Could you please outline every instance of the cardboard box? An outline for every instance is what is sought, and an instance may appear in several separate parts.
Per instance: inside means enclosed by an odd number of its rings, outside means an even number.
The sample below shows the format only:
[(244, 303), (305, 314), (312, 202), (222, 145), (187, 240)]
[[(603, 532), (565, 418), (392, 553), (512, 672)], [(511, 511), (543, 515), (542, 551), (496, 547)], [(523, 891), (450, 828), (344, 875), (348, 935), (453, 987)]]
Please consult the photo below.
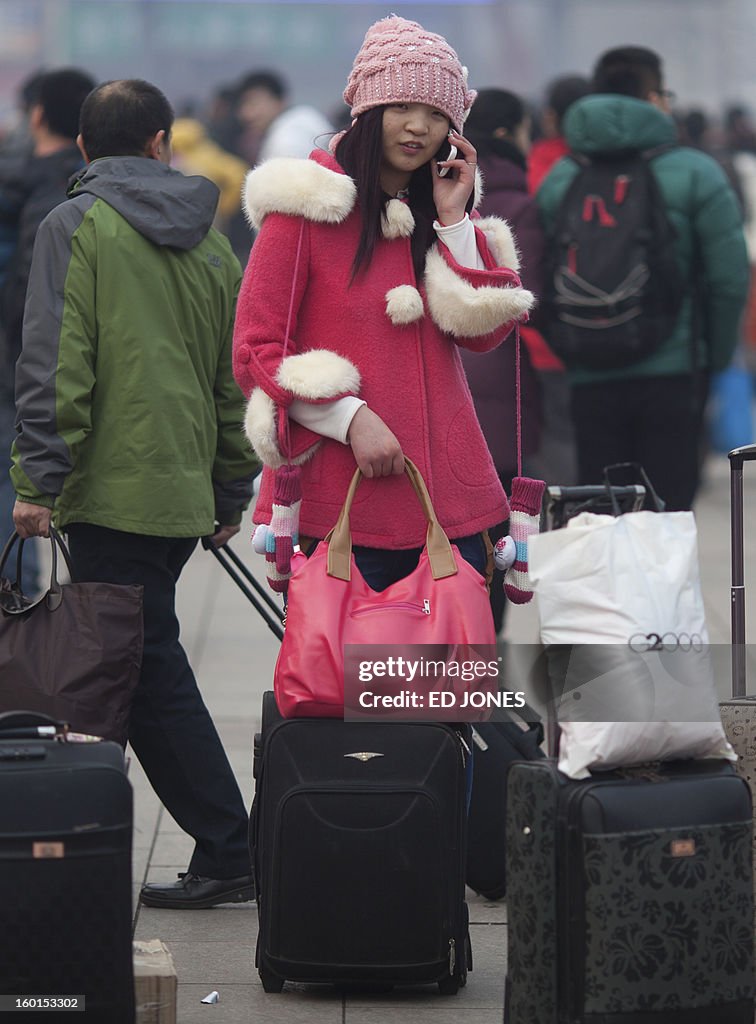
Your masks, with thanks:
[(176, 1024), (177, 1012), (177, 977), (171, 954), (163, 942), (157, 939), (146, 941), (135, 941), (133, 945), (136, 1012), (136, 1024)]

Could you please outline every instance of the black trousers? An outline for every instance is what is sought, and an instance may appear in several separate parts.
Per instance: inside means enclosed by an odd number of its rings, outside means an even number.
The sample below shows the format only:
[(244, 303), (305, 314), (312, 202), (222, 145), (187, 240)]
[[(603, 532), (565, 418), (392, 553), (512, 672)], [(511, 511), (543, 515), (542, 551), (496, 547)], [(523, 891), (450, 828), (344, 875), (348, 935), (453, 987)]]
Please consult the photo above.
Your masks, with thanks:
[(701, 378), (696, 388), (692, 377), (687, 375), (639, 378), (574, 385), (572, 391), (572, 412), (577, 444), (579, 479), (581, 484), (601, 484), (603, 467), (617, 462), (636, 462), (642, 465), (669, 511), (690, 510), (699, 484), (701, 434), (707, 382)]
[(195, 849), (187, 870), (212, 878), (231, 878), (251, 873), (247, 839), (248, 819), (239, 788), (180, 641), (175, 606), (175, 587), (182, 570), (197, 543), (197, 538), (167, 538), (132, 534), (87, 524), (72, 524), (66, 527), (76, 580), (137, 584), (144, 586), (144, 655), (140, 680), (131, 709), (129, 741), (157, 795), (181, 828), (195, 839)]

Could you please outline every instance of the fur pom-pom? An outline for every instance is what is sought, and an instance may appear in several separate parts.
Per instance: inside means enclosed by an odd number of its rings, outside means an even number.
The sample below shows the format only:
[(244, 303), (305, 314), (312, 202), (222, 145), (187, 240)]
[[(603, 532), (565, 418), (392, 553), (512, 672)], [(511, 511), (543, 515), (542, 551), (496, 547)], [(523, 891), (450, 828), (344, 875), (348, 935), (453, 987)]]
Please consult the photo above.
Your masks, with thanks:
[(398, 199), (390, 199), (386, 205), (382, 218), (382, 233), (384, 238), (388, 240), (410, 237), (414, 230), (415, 224), (414, 217), (409, 206), (405, 203)]
[(410, 324), (422, 318), (424, 314), (424, 307), (422, 297), (416, 287), (409, 285), (400, 285), (389, 290), (386, 294), (386, 313), (394, 325), (399, 326)]

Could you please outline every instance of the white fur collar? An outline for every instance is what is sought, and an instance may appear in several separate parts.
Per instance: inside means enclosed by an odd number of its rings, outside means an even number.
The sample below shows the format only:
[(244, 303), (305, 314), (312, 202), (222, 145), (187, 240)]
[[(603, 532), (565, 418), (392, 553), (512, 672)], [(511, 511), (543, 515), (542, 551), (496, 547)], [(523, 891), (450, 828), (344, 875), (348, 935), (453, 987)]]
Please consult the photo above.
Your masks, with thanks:
[(322, 223), (338, 223), (346, 219), (353, 207), (356, 199), (356, 188), (353, 180), (346, 175), (330, 169), (312, 159), (274, 158), (263, 163), (248, 173), (243, 191), (243, 204), (246, 215), (253, 228), (259, 229), (265, 216), (273, 212), (303, 217), (309, 220)]
[[(352, 179), (338, 169), (333, 156), (317, 153), (318, 159), (274, 158), (259, 165), (247, 174), (243, 192), (243, 207), (249, 223), (258, 231), (265, 216), (274, 212), (303, 217), (308, 220), (321, 223), (340, 223), (351, 213), (357, 198), (356, 187)], [(385, 238), (392, 239), (411, 236), (414, 227), (414, 219), (408, 206), (398, 200), (389, 200), (382, 222), (382, 232)], [(473, 206), (478, 207), (483, 195), (482, 177), (476, 168)]]

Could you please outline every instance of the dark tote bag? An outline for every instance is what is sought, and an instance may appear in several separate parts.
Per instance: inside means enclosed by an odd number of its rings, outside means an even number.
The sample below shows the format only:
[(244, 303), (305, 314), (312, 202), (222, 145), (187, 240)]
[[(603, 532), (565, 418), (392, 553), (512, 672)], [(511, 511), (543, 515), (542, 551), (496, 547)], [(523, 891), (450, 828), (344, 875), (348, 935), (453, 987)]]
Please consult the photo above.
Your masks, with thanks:
[(6, 564), (19, 537), (14, 533), (8, 541), (0, 559), (0, 712), (23, 710), (43, 713), (68, 724), (73, 732), (95, 735), (126, 745), (130, 704), (139, 677), (143, 646), (142, 586), (98, 582), (58, 583), (58, 554), (60, 550), (73, 579), (70, 555), (60, 535), (51, 527), (52, 566), (49, 589), (33, 602), (22, 593), (23, 540), (19, 542), (14, 581), (6, 576)]

